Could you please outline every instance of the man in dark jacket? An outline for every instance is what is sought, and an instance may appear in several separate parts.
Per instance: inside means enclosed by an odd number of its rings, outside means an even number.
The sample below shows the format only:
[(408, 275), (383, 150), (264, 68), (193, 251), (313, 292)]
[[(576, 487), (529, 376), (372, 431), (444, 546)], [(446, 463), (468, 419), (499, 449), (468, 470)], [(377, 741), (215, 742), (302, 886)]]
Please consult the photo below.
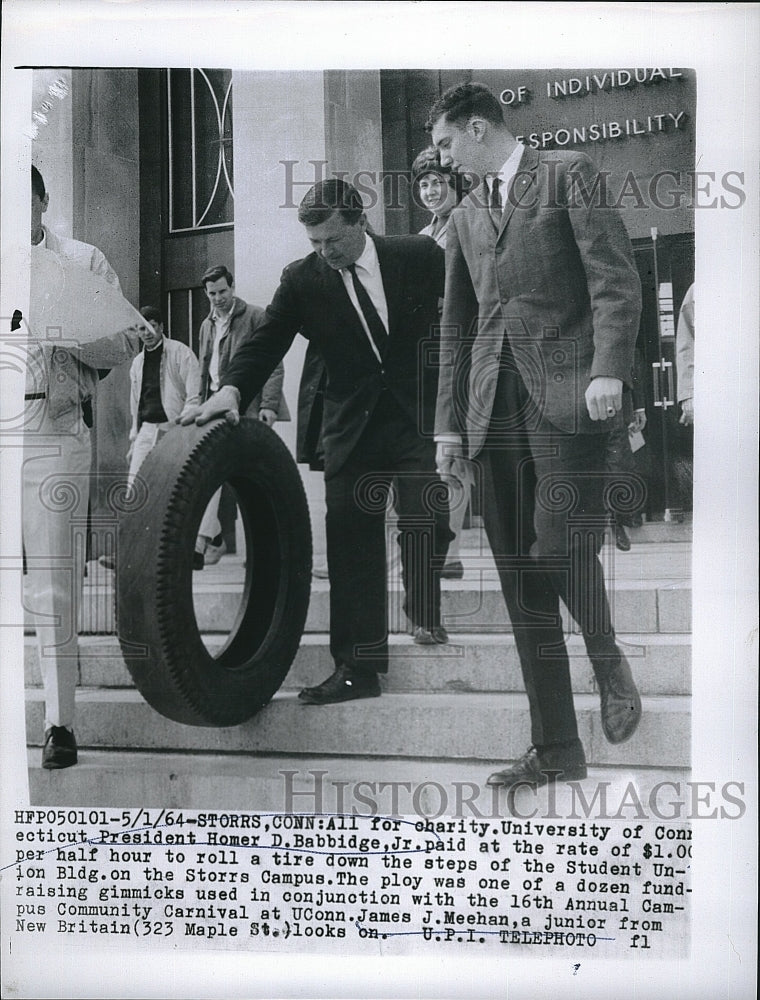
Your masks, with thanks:
[(438, 299), (443, 290), (444, 254), (429, 237), (369, 237), (362, 201), (355, 187), (331, 178), (312, 187), (299, 207), (299, 217), (315, 252), (285, 268), (277, 291), (255, 336), (239, 348), (218, 392), (195, 417), (200, 424), (223, 414), (234, 420), (283, 357), (299, 330), (320, 354), (327, 372), (323, 425), (327, 519), (327, 551), (330, 580), (331, 646), (336, 671), (321, 685), (301, 691), (300, 700), (316, 705), (380, 695), (377, 674), (388, 671), (385, 514), (389, 488), (395, 487), (407, 613), (415, 627), (415, 641), (429, 643), (448, 641), (440, 622), (440, 573), (450, 537), (443, 487), (435, 472), (433, 439), (423, 436), (423, 426), (430, 427), (435, 397), (436, 368), (424, 362), (423, 344), (438, 324)]

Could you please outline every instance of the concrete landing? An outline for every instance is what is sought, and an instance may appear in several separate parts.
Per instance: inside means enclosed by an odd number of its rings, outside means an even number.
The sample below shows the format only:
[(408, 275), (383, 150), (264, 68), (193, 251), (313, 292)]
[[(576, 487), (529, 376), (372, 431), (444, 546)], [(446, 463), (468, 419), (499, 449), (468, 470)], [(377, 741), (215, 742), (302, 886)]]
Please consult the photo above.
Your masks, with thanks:
[[(340, 812), (373, 813), (384, 815), (436, 815), (443, 811), (468, 817), (493, 814), (494, 796), (484, 783), (488, 774), (504, 765), (505, 759), (482, 760), (434, 761), (427, 759), (395, 759), (369, 760), (361, 757), (223, 755), (83, 750), (79, 765), (62, 771), (42, 771), (39, 749), (28, 750), (31, 802), (54, 806), (82, 802), (94, 807), (193, 809), (224, 809), (236, 811)], [(681, 785), (690, 778), (687, 769), (653, 769), (625, 767), (590, 767), (588, 778), (579, 784), (589, 802), (595, 788), (606, 783), (608, 806), (615, 804), (620, 792), (632, 784), (641, 799), (647, 799), (662, 781)], [(502, 813), (505, 796), (500, 792), (495, 801)]]
[[(76, 735), (81, 746), (97, 748), (151, 749), (270, 754), (365, 755), (380, 757), (412, 757), (494, 759), (519, 757), (531, 740), (527, 700), (524, 694), (485, 694), (387, 693), (381, 697), (319, 707), (301, 704), (293, 693), (281, 692), (250, 721), (240, 726), (224, 728), (186, 726), (161, 717), (133, 690), (82, 689), (78, 693)], [(647, 767), (686, 767), (690, 765), (690, 698), (677, 696), (645, 697), (643, 719), (632, 739), (623, 745), (611, 746), (602, 734), (597, 695), (581, 694), (575, 697), (579, 734), (591, 764), (622, 765), (632, 761)], [(43, 726), (43, 700), (40, 688), (26, 692), (27, 741), (32, 745), (41, 738)]]

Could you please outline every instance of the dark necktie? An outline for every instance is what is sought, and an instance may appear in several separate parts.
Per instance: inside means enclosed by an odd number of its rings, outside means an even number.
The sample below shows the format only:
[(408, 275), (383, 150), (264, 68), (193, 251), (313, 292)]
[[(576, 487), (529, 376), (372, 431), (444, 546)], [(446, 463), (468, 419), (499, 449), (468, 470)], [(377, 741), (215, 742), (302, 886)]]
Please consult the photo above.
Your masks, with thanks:
[(500, 177), (494, 176), (492, 180), (489, 205), (489, 209), (492, 220), (497, 230), (500, 228), (502, 215), (502, 207), (499, 190), (500, 184)]
[(354, 289), (372, 339), (381, 359), (384, 357), (388, 340), (388, 333), (366, 289), (356, 274), (356, 264), (351, 264), (348, 268), (352, 278)]

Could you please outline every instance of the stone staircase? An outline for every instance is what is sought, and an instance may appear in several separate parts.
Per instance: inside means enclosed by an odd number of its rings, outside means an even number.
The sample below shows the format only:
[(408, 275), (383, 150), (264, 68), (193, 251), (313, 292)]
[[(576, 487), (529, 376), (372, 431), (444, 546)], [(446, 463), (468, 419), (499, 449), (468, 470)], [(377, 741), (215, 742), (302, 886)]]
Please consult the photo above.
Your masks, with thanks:
[[(463, 547), (464, 580), (444, 582), (443, 610), (451, 645), (421, 648), (411, 642), (401, 610), (397, 571), (391, 570), (391, 662), (382, 698), (317, 708), (300, 704), (295, 696), (302, 686), (320, 681), (332, 671), (327, 637), (329, 584), (314, 580), (305, 636), (286, 682), (270, 704), (249, 723), (226, 729), (189, 727), (166, 720), (149, 707), (133, 687), (114, 634), (82, 634), (76, 733), (81, 750), (79, 766), (60, 772), (46, 772), (39, 767), (43, 706), (34, 636), (26, 636), (25, 667), (31, 803), (283, 810), (294, 804), (284, 798), (286, 786), (303, 792), (296, 806), (339, 812), (348, 804), (335, 798), (357, 783), (438, 783), (481, 782), (493, 764), (518, 757), (529, 743), (529, 719), (517, 657), (494, 566), (480, 527), (466, 530)], [(606, 544), (603, 553), (618, 637), (632, 665), (643, 697), (644, 715), (636, 735), (624, 746), (610, 746), (602, 734), (594, 678), (580, 637), (568, 630), (579, 728), (594, 775), (622, 770), (638, 774), (646, 783), (682, 772), (690, 765), (690, 525), (647, 525), (632, 532), (632, 551), (623, 554)], [(196, 616), (208, 646), (220, 645), (235, 615), (243, 577), (242, 556), (229, 556), (195, 576)], [(113, 615), (112, 574), (90, 562), (81, 624), (84, 633), (101, 631)], [(316, 785), (332, 800), (310, 801)]]

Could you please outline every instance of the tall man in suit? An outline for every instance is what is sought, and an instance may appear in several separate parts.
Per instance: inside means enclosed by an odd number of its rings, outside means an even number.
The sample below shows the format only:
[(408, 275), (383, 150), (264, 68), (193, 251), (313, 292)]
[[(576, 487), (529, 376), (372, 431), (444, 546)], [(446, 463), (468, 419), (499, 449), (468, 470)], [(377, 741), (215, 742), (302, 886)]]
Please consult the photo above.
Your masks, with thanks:
[(331, 649), (336, 671), (321, 684), (300, 692), (301, 701), (318, 705), (380, 695), (378, 675), (388, 669), (385, 513), (389, 488), (395, 488), (407, 614), (416, 628), (415, 640), (431, 643), (448, 641), (440, 622), (440, 573), (451, 535), (445, 510), (445, 492), (435, 470), (434, 442), (420, 433), (421, 407), (434, 404), (436, 371), (420, 365), (420, 346), (438, 323), (438, 298), (443, 290), (444, 266), (442, 250), (428, 237), (369, 237), (361, 195), (348, 183), (333, 178), (316, 184), (307, 193), (297, 213), (315, 252), (285, 268), (278, 288), (254, 337), (239, 347), (217, 393), (194, 418), (200, 424), (225, 413), (234, 420), (288, 350), (299, 330), (320, 354), (326, 369), (323, 434), (325, 471), (327, 554), (330, 583)]
[(489, 776), (489, 784), (511, 788), (586, 777), (585, 753), (578, 736), (567, 653), (559, 613), (560, 597), (581, 628), (600, 691), (603, 730), (610, 743), (629, 739), (638, 724), (642, 706), (627, 662), (616, 644), (599, 558), (605, 520), (603, 500), (605, 440), (609, 423), (622, 408), (623, 385), (630, 382), (641, 305), (640, 286), (627, 233), (617, 212), (594, 204), (596, 173), (587, 155), (573, 152), (539, 152), (520, 146), (504, 124), (500, 102), (485, 86), (473, 82), (448, 89), (431, 109), (428, 126), (443, 163), (476, 176), (472, 191), (450, 215), (436, 430), (438, 468), (443, 476), (463, 460), (461, 438), (466, 431), (470, 459), (478, 459), (483, 492), (484, 520), (514, 632), (530, 707), (533, 745), (513, 766)]

